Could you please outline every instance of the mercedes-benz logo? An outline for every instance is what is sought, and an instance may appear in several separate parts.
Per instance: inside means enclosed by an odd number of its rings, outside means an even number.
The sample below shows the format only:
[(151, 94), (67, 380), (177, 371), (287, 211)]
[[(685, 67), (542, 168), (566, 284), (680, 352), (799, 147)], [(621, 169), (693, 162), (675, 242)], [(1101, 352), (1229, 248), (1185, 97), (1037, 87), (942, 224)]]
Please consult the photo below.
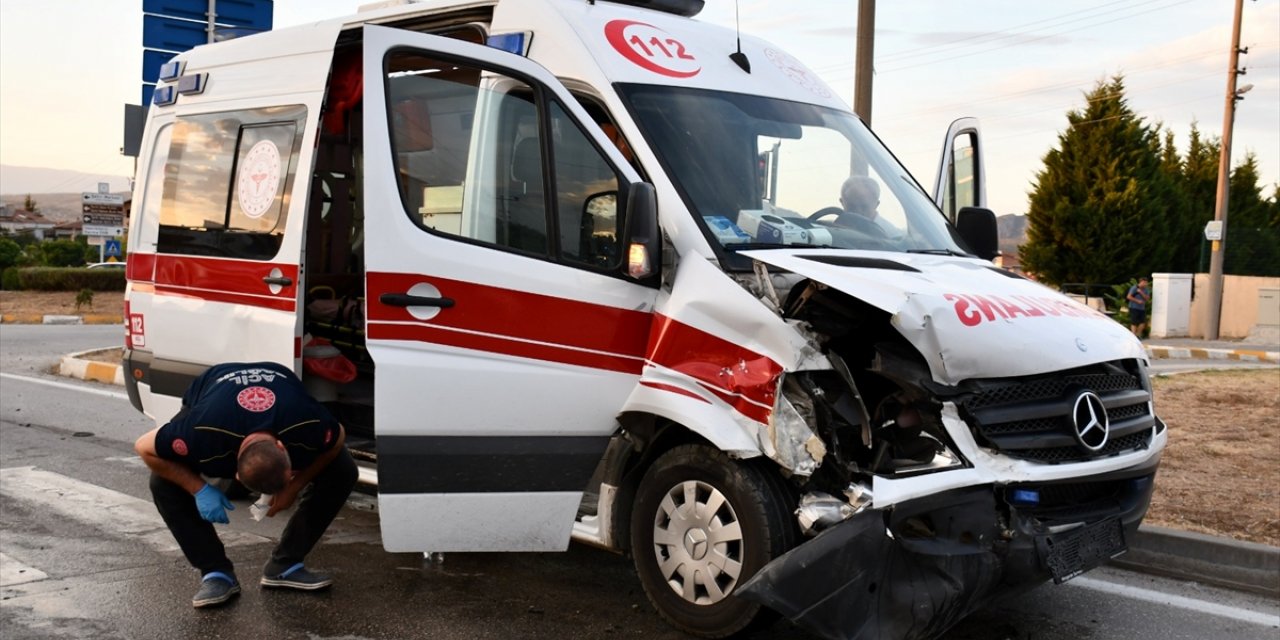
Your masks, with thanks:
[(1096, 393), (1085, 391), (1079, 394), (1074, 403), (1072, 415), (1076, 436), (1080, 444), (1088, 450), (1094, 452), (1100, 451), (1106, 444), (1109, 436), (1109, 419), (1101, 398)]

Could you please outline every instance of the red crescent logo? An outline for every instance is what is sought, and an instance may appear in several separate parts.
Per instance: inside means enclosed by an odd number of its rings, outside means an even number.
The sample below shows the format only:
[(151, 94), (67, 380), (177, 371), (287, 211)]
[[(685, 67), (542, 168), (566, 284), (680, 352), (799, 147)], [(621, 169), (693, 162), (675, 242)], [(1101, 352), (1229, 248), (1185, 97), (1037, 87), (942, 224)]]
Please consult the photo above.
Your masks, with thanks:
[(274, 406), (276, 398), (274, 393), (269, 389), (259, 386), (254, 386), (242, 390), (237, 396), (237, 400), (241, 407), (249, 411), (257, 413), (263, 412)]
[(185, 442), (181, 439), (175, 439), (172, 443), (172, 450), (177, 454), (181, 456), (187, 456), (189, 451)]
[[(652, 25), (638, 21), (618, 19), (606, 23), (604, 31), (607, 40), (616, 51), (632, 63), (651, 72), (674, 78), (690, 78), (697, 75), (701, 70), (700, 64), (692, 69), (686, 68), (691, 64), (696, 64), (696, 58), (686, 51), (684, 44), (673, 38), (665, 37), (667, 33)], [(628, 27), (644, 27), (654, 34), (647, 45), (638, 35), (633, 35), (630, 41), (627, 37)], [(661, 65), (656, 61), (664, 59), (676, 63), (686, 69), (672, 68)]]

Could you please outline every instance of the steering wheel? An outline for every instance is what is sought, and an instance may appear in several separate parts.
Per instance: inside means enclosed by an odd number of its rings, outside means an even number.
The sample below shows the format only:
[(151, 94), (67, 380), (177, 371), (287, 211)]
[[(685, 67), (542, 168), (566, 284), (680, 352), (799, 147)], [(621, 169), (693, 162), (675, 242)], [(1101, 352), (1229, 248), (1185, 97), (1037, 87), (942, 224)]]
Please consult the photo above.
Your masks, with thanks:
[(882, 227), (863, 215), (847, 212), (840, 207), (830, 206), (821, 209), (808, 216), (808, 220), (816, 222), (823, 218), (830, 216), (837, 216), (834, 225), (849, 228), (875, 238), (887, 238), (888, 234)]

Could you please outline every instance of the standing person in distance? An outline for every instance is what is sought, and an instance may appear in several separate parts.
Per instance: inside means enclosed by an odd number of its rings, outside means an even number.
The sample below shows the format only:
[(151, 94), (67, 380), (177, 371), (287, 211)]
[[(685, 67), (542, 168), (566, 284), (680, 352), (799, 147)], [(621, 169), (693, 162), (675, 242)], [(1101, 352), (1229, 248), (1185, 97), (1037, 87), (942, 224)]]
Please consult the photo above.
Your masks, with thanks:
[(1141, 277), (1136, 285), (1130, 287), (1126, 296), (1132, 333), (1141, 339), (1146, 329), (1147, 323), (1147, 312), (1151, 297), (1147, 277)]

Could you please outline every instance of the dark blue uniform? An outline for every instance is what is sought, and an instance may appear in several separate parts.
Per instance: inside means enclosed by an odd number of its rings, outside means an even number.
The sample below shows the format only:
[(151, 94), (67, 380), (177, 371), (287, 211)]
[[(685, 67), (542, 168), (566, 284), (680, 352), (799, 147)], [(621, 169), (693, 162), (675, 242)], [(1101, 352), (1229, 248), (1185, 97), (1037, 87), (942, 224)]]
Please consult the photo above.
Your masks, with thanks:
[(306, 468), (337, 442), (338, 423), (327, 410), (309, 395), (298, 378), (289, 370), (276, 363), (261, 362), (244, 364), (234, 363), (213, 366), (193, 382), (183, 397), (183, 409), (167, 424), (157, 432), (155, 447), (159, 457), (180, 463), (208, 477), (231, 478), (235, 476), (237, 455), (244, 437), (261, 430), (272, 433), (285, 444), (294, 471)]
[[(211, 368), (191, 382), (178, 415), (156, 432), (155, 449), (159, 457), (179, 463), (209, 477), (234, 478), (239, 448), (245, 437), (256, 432), (269, 431), (285, 444), (295, 474), (307, 468), (337, 444), (341, 432), (338, 421), (306, 392), (301, 382), (288, 368), (274, 362), (221, 364)], [(321, 537), (346, 500), (357, 479), (356, 464), (344, 447), (318, 474), (296, 502), (296, 508), (263, 572), (271, 576), (301, 562)], [(150, 485), (158, 509), (190, 563), (204, 575), (214, 572), (233, 573), (232, 565), (212, 524), (202, 519), (193, 496), (187, 490), (153, 473)]]

